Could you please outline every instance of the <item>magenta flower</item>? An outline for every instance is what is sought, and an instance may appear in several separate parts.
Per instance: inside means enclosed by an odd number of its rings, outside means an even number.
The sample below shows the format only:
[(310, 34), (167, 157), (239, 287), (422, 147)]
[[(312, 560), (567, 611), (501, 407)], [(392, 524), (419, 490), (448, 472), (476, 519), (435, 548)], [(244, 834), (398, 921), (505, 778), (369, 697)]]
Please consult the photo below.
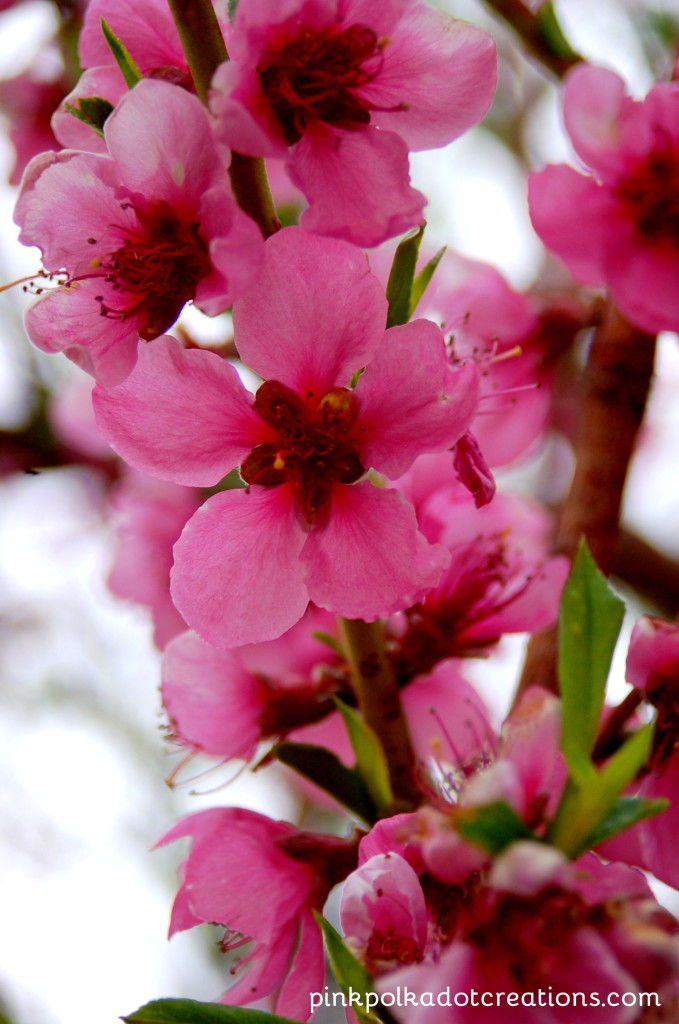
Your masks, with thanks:
[[(216, 493), (190, 520), (176, 547), (171, 593), (188, 624), (215, 646), (229, 647), (277, 637), (301, 618), (308, 601), (348, 617), (372, 619), (416, 602), (437, 581), (449, 557), (441, 546), (429, 545), (417, 529), (414, 511), (398, 492), (362, 479), (371, 466), (390, 477), (399, 476), (421, 452), (448, 449), (466, 429), (477, 405), (478, 379), (474, 364), (451, 370), (439, 329), (426, 320), (384, 331), (386, 301), (361, 252), (344, 242), (323, 239), (289, 227), (268, 240), (265, 269), (245, 297), (234, 304), (235, 339), (244, 362), (266, 379), (253, 399), (232, 367), (210, 352), (183, 349), (174, 339), (164, 338), (142, 348), (134, 371), (119, 388), (94, 390), (98, 424), (119, 453), (135, 467), (173, 482), (202, 486), (215, 484), (237, 464), (248, 487)], [(353, 372), (364, 367), (354, 390), (347, 387)]]
[(490, 105), (496, 82), (495, 47), (488, 34), (410, 0), (384, 0), (378, 5), (359, 0), (289, 0), (273, 9), (267, 0), (239, 0), (229, 45), (230, 60), (215, 73), (212, 105), (218, 120), (217, 133), (232, 149), (253, 155), (288, 156), (289, 175), (311, 204), (301, 219), (305, 228), (370, 246), (421, 222), (426, 198), (409, 186), (408, 151), (444, 146), (480, 120)]
[(103, 128), (110, 156), (72, 151), (44, 154), (29, 164), (15, 210), (21, 241), (41, 247), (45, 269), (63, 279), (59, 288), (46, 288), (26, 313), (26, 327), (32, 342), (47, 352), (61, 351), (107, 385), (118, 384), (135, 364), (138, 341), (155, 339), (172, 325), (190, 299), (209, 315), (219, 314), (246, 285), (261, 256), (261, 238), (255, 225), (239, 210), (229, 192), (228, 178), (212, 137), (208, 114), (196, 98), (182, 89), (161, 81), (143, 80), (123, 98)]
[(626, 95), (623, 81), (612, 71), (580, 64), (567, 75), (563, 98), (565, 122), (575, 149), (592, 174), (588, 177), (564, 165), (552, 166), (530, 176), (529, 197), (533, 225), (547, 247), (560, 257), (579, 283), (607, 286), (620, 309), (633, 323), (650, 332), (679, 329), (679, 293), (676, 287), (679, 269), (679, 82), (655, 84), (643, 101), (636, 102)]
[(201, 811), (181, 821), (160, 840), (158, 846), (189, 835), (193, 839), (191, 850), (182, 868), (182, 882), (173, 907), (169, 935), (204, 922), (221, 923), (228, 929), (221, 946), (224, 951), (237, 948), (252, 939), (250, 949), (231, 971), (239, 977), (222, 997), (222, 1001), (241, 1006), (273, 994), (277, 1014), (301, 1020), (309, 1018), (309, 992), (322, 990), (325, 975), (321, 934), (311, 911), (322, 909), (330, 889), (350, 872), (357, 861), (355, 840), (302, 832), (283, 822), (278, 822), (247, 809), (223, 808)]

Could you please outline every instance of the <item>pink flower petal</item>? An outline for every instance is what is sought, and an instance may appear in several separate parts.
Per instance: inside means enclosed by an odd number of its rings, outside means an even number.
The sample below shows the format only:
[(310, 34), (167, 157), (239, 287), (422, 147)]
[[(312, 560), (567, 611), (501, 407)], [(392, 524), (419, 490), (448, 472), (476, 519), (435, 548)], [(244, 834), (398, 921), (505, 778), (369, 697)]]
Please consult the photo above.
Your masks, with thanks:
[[(236, 302), (233, 309), (235, 338), (243, 361), (262, 376), (277, 380), (304, 394), (310, 390), (320, 396), (335, 386), (347, 384), (351, 374), (369, 361), (383, 334), (387, 305), (380, 283), (370, 272), (367, 261), (361, 252), (344, 242), (316, 237), (298, 227), (282, 229), (267, 241), (265, 248), (266, 261), (263, 271), (247, 294)], [(295, 283), (294, 303), (290, 291), (292, 279)]]
[(217, 153), (207, 111), (197, 98), (178, 86), (158, 79), (144, 79), (124, 96), (104, 125), (104, 134), (109, 150), (118, 166), (121, 180), (130, 191), (153, 195), (154, 199), (164, 199), (180, 217), (184, 210), (196, 209), (203, 194), (221, 174), (226, 188), (226, 175)]
[[(21, 228), (19, 239), (24, 245), (39, 245), (46, 270), (57, 271), (83, 261), (85, 265), (77, 267), (81, 275), (85, 273), (90, 262), (94, 268), (96, 259), (108, 251), (109, 245), (101, 240), (102, 225), (117, 224), (124, 230), (136, 226), (136, 218), (133, 212), (124, 208), (116, 198), (114, 190), (118, 184), (118, 173), (114, 163), (108, 157), (95, 154), (64, 151), (41, 154), (32, 161), (26, 170), (14, 213), (14, 220)], [(97, 239), (95, 243), (87, 242), (90, 237)]]
[(414, 604), (437, 582), (450, 556), (440, 545), (430, 546), (418, 531), (414, 512), (397, 491), (382, 489), (364, 481), (350, 487), (341, 485), (334, 488), (327, 523), (313, 529), (306, 540), (301, 556), (310, 598), (314, 603), (349, 618), (373, 619)]
[(234, 652), (220, 650), (202, 641), (196, 634), (188, 631), (173, 639), (165, 650), (162, 675), (162, 699), (171, 722), (183, 743), (211, 755), (224, 758), (251, 757), (259, 738), (258, 718), (263, 706), (259, 683)]
[[(26, 310), (24, 320), (26, 331), (30, 339), (38, 348), (48, 352), (62, 352), (75, 363), (106, 386), (113, 387), (126, 378), (134, 366), (137, 358), (138, 333), (129, 322), (97, 316), (98, 306), (95, 301), (95, 295), (101, 292), (101, 278), (72, 283), (68, 288), (59, 288), (46, 292)], [(98, 329), (93, 333), (93, 323)]]
[(189, 522), (175, 548), (175, 565), (172, 576), (172, 597), (187, 623), (214, 646), (228, 648), (275, 638), (300, 619), (309, 600), (301, 575), (299, 558), (306, 536), (298, 524), (293, 497), (287, 486), (221, 492), (209, 499)]
[(187, 66), (178, 35), (168, 5), (160, 0), (90, 0), (87, 6), (83, 27), (79, 40), (80, 63), (84, 67), (104, 66), (113, 64), (113, 58), (101, 28), (102, 17), (132, 53), (143, 74), (159, 68), (174, 67), (183, 68)]
[(166, 336), (139, 347), (138, 360), (134, 370), (124, 382), (112, 391), (97, 386), (93, 398), (98, 425), (117, 452), (130, 464), (152, 475), (186, 485), (204, 486), (215, 484), (238, 463), (262, 437), (263, 423), (252, 408), (251, 398), (233, 367), (213, 353), (197, 350), (185, 350), (176, 339)]
[(305, 195), (311, 207), (301, 214), (300, 224), (308, 230), (341, 238), (361, 246), (374, 246), (421, 223), (426, 200), (424, 196), (410, 186), (408, 151), (407, 145), (395, 133), (368, 126), (351, 131), (334, 130), (320, 126), (314, 132), (308, 131), (292, 150), (288, 165), (289, 176)]
[(283, 977), (283, 982), (275, 1004), (276, 1013), (292, 1020), (306, 1020), (309, 1016), (310, 1001), (309, 992), (322, 992), (325, 978), (325, 969), (322, 936), (318, 925), (310, 912), (306, 911), (302, 914), (299, 924), (299, 932), (292, 965)]
[[(578, 282), (586, 284), (601, 284), (605, 278), (604, 264), (611, 223), (615, 216), (615, 205), (607, 193), (600, 189), (593, 178), (583, 175), (564, 165), (548, 167), (529, 176), (529, 207), (533, 226), (545, 245), (563, 261)], [(582, 230), (585, 223), (588, 230)]]
[(625, 85), (621, 78), (610, 70), (581, 63), (571, 70), (565, 80), (563, 96), (564, 120), (575, 149), (586, 165), (603, 177), (616, 176), (625, 169), (625, 155), (621, 147), (621, 118), (629, 112), (633, 102), (625, 93)]
[(381, 128), (390, 130), (405, 140), (411, 150), (435, 148), (449, 143), (482, 119), (491, 104), (497, 81), (497, 63), (494, 43), (490, 35), (471, 25), (417, 3), (400, 21), (384, 49), (384, 63), (377, 77), (357, 92), (375, 108), (371, 113), (371, 122)]
[(429, 320), (418, 320), (387, 331), (375, 357), (360, 378), (356, 390), (361, 406), (360, 419), (364, 430), (366, 463), (393, 478), (402, 475), (419, 454), (451, 448), (467, 430), (476, 412), (479, 391), (478, 370), (472, 362), (458, 369), (451, 369), (440, 329)]
[(640, 245), (638, 240), (633, 237), (620, 238), (617, 245), (610, 245), (606, 255), (606, 279), (612, 294), (621, 310), (631, 321), (644, 330), (654, 334), (664, 330), (679, 331), (679, 291), (676, 284), (679, 279), (679, 250), (665, 246), (652, 247)]
[(60, 144), (66, 148), (105, 154), (108, 152), (105, 140), (95, 129), (81, 121), (68, 110), (67, 106), (77, 106), (79, 99), (86, 97), (100, 97), (115, 105), (128, 89), (122, 74), (117, 66), (92, 68), (84, 71), (73, 90), (63, 100), (53, 115), (51, 121), (53, 131)]

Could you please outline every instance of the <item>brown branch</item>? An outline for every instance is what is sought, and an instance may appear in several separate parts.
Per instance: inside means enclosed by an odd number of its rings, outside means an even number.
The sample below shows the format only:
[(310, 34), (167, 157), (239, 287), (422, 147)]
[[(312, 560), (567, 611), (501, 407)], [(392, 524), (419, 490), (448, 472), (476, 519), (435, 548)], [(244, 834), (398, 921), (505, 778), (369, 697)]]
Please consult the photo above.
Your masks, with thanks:
[[(167, 0), (181, 41), (197, 94), (203, 103), (207, 105), (211, 83), (218, 66), (229, 58), (221, 31), (211, 0)], [(234, 196), (242, 210), (257, 223), (265, 239), (273, 234), (280, 226), (271, 195), (263, 159), (233, 152), (229, 170)]]
[[(601, 570), (608, 575), (616, 561), (621, 503), (629, 464), (644, 414), (652, 378), (656, 339), (629, 324), (613, 304), (609, 303), (593, 338), (583, 379), (580, 417), (575, 440), (576, 468), (569, 492), (560, 514), (554, 546), (555, 552), (573, 557), (580, 537), (584, 536)], [(531, 637), (518, 694), (531, 685), (539, 684), (557, 693), (556, 664), (557, 633), (555, 627)]]
[(486, 4), (507, 23), (520, 36), (526, 50), (558, 78), (562, 78), (568, 70), (583, 59), (580, 55), (573, 50), (561, 31), (551, 2), (543, 3), (537, 12), (533, 12), (519, 0), (485, 0)]
[(340, 619), (340, 627), (351, 669), (353, 682), (359, 708), (365, 721), (374, 731), (382, 744), (389, 768), (390, 781), (395, 800), (401, 804), (399, 810), (415, 807), (421, 800), (421, 794), (415, 782), (415, 759), (394, 673), (386, 651), (383, 625), (380, 620), (370, 623), (360, 620)]
[(657, 549), (645, 540), (626, 529), (621, 529), (611, 563), (611, 573), (622, 582), (627, 584), (639, 592), (655, 605), (658, 611), (669, 618), (675, 618), (679, 613), (679, 560), (670, 557)]

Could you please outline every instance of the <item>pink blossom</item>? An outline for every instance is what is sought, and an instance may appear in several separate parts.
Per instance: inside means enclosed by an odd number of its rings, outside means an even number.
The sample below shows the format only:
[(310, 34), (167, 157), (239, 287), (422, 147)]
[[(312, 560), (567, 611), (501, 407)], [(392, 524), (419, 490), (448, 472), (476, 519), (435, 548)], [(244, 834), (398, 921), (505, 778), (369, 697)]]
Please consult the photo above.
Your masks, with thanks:
[(512, 495), (496, 495), (492, 504), (478, 510), (465, 488), (455, 484), (428, 490), (440, 473), (439, 456), (420, 460), (400, 483), (416, 500), (420, 528), (430, 541), (444, 544), (451, 552), (451, 561), (436, 587), (392, 625), (404, 669), (412, 673), (426, 671), (433, 661), (443, 657), (479, 655), (488, 651), (504, 633), (527, 631), (555, 622), (560, 594), (569, 568), (566, 558), (548, 556), (549, 518), (541, 508)]
[(430, 918), (417, 874), (404, 858), (395, 853), (376, 854), (365, 861), (349, 877), (343, 889), (340, 910), (341, 923), (347, 945), (374, 975), (403, 966), (422, 962), (428, 954), (430, 945), (437, 949), (438, 944), (430, 933)]
[(159, 846), (183, 837), (192, 837), (192, 847), (182, 869), (182, 883), (174, 903), (169, 935), (204, 922), (222, 923), (228, 929), (221, 946), (225, 951), (253, 941), (247, 953), (232, 970), (238, 979), (223, 995), (221, 1001), (240, 1006), (273, 995), (277, 1014), (307, 1021), (309, 1014), (309, 992), (322, 990), (324, 979), (323, 945), (320, 932), (311, 911), (322, 909), (330, 889), (354, 867), (356, 859), (355, 841), (302, 832), (283, 822), (277, 822), (255, 812), (238, 808), (204, 810), (181, 821), (160, 840)]
[[(376, 987), (382, 993), (394, 992), (400, 984), (416, 994), (450, 992), (452, 1005), (423, 1005), (403, 1010), (394, 1006), (395, 1017), (406, 1024), (505, 1024), (512, 1011), (506, 995), (517, 993), (516, 1009), (525, 1024), (574, 1024), (585, 1019), (610, 1024), (641, 1024), (647, 1012), (640, 1003), (631, 1006), (622, 998), (624, 993), (659, 992), (664, 1019), (669, 1021), (676, 1010), (676, 989), (679, 967), (676, 920), (656, 904), (641, 872), (615, 864), (604, 865), (591, 853), (571, 864), (558, 852), (538, 843), (522, 841), (507, 847), (484, 878), (470, 885), (465, 894), (449, 892), (449, 919), (454, 921), (453, 933), (438, 962), (422, 962), (380, 977)], [(572, 997), (577, 992), (592, 1000), (597, 993), (601, 1003), (585, 1008)], [(547, 998), (550, 992), (570, 995), (568, 1006)], [(452, 1000), (454, 993), (465, 993), (469, 1001)], [(477, 1005), (472, 1005), (471, 993), (476, 990)], [(496, 1003), (495, 993), (503, 993), (503, 1001)]]
[[(37, 77), (34, 71), (28, 71), (9, 79), (0, 80), (0, 109), (9, 121), (9, 136), (17, 155), (9, 177), (9, 184), (18, 185), (25, 168), (32, 158), (47, 149), (53, 148), (57, 143), (50, 125), (50, 118), (55, 107), (61, 100), (68, 88), (63, 73), (47, 78)], [(47, 54), (43, 53), (39, 56), (44, 60)]]
[(193, 299), (206, 314), (220, 313), (246, 284), (258, 265), (262, 241), (254, 224), (240, 212), (229, 192), (228, 178), (212, 138), (208, 115), (197, 99), (175, 85), (146, 79), (125, 95), (105, 124), (104, 133), (110, 156), (73, 151), (43, 154), (28, 166), (15, 211), (23, 243), (40, 245), (46, 270), (65, 277), (60, 287), (46, 289), (26, 312), (26, 328), (33, 342), (46, 351), (62, 351), (108, 386), (119, 383), (134, 366), (139, 338), (152, 340), (173, 324), (185, 303)]
[[(390, 476), (399, 476), (421, 452), (449, 448), (465, 430), (477, 404), (477, 371), (473, 365), (450, 369), (439, 330), (426, 320), (383, 331), (387, 303), (362, 254), (347, 243), (319, 238), (289, 227), (268, 240), (266, 266), (249, 293), (234, 304), (235, 337), (242, 359), (266, 380), (253, 399), (232, 367), (210, 352), (185, 350), (169, 337), (142, 348), (134, 372), (117, 389), (96, 388), (95, 401), (100, 428), (126, 460), (146, 472), (184, 484), (211, 486), (237, 464), (248, 487), (215, 494), (189, 522), (176, 546), (172, 586), (173, 600), (190, 626), (215, 646), (229, 647), (277, 637), (301, 618), (308, 601), (347, 617), (373, 619), (415, 602), (437, 581), (448, 559), (442, 547), (428, 544), (416, 528), (414, 511), (398, 492), (361, 479), (370, 466)], [(365, 367), (354, 390), (346, 387), (354, 370)]]
[(677, 743), (679, 724), (679, 626), (675, 623), (644, 615), (636, 624), (631, 637), (625, 677), (656, 710), (656, 719), (652, 750), (647, 768), (636, 785), (637, 795), (647, 799), (665, 798), (670, 804), (662, 813), (642, 821), (602, 846), (602, 853), (642, 866), (673, 887), (679, 886), (679, 865), (675, 852), (676, 838), (679, 827), (679, 750)]
[(326, 626), (325, 614), (310, 608), (306, 615), (279, 639), (229, 650), (218, 649), (204, 642), (194, 632), (186, 632), (175, 638), (166, 649), (163, 664), (162, 697), (176, 740), (184, 745), (212, 756), (251, 758), (260, 740), (284, 734), (335, 710), (328, 694), (338, 689), (338, 682), (332, 673), (339, 656), (312, 634)]
[(186, 624), (171, 601), (169, 589), (173, 547), (187, 521), (201, 502), (197, 490), (158, 480), (129, 470), (112, 492), (110, 500), (116, 537), (114, 561), (108, 580), (111, 591), (118, 596), (148, 607), (153, 619), (155, 644), (162, 649), (175, 636), (185, 630)]
[(612, 71), (580, 64), (569, 72), (565, 82), (563, 101), (566, 126), (579, 157), (592, 173), (588, 176), (564, 165), (549, 167), (530, 176), (529, 197), (533, 225), (545, 244), (560, 257), (579, 283), (607, 286), (620, 309), (633, 323), (650, 332), (679, 329), (679, 300), (676, 283), (679, 272), (679, 82), (657, 83), (642, 101), (634, 101), (626, 94), (623, 81)]
[(494, 44), (484, 32), (409, 0), (396, 0), (370, 5), (363, 0), (290, 0), (278, 5), (274, 16), (268, 0), (239, 0), (229, 45), (230, 60), (216, 71), (212, 105), (218, 120), (217, 133), (233, 149), (256, 156), (287, 156), (290, 176), (310, 202), (301, 222), (308, 229), (371, 246), (420, 222), (426, 198), (409, 186), (408, 151), (444, 146), (481, 119), (493, 96), (496, 79)]

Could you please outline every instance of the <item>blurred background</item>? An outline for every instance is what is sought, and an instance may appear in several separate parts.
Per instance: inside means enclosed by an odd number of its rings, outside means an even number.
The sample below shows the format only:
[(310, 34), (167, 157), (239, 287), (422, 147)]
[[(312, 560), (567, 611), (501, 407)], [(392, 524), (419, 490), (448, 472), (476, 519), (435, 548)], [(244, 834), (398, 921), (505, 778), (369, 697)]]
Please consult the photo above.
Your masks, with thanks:
[[(294, 820), (299, 799), (273, 769), (225, 782), (232, 768), (190, 779), (200, 768), (179, 774), (180, 784), (171, 789), (164, 782), (178, 763), (166, 741), (158, 692), (159, 662), (149, 611), (110, 593), (106, 582), (115, 558), (116, 514), (110, 499), (120, 479), (120, 466), (93, 431), (87, 407), (87, 378), (63, 358), (43, 356), (22, 335), (22, 310), (29, 298), (19, 285), (0, 294), (0, 1020), (9, 1024), (106, 1024), (161, 994), (211, 1000), (223, 990), (225, 972), (209, 928), (165, 939), (181, 852), (176, 846), (150, 853), (151, 845), (182, 815), (217, 803), (240, 804)], [(443, 150), (413, 157), (413, 183), (430, 197), (428, 240), (497, 266), (515, 288), (527, 289), (537, 281), (560, 282), (561, 271), (549, 262), (531, 228), (525, 200), (525, 169), (574, 158), (560, 125), (557, 87), (518, 53), (515, 38), (476, 0), (449, 0), (444, 9), (488, 29), (498, 41), (501, 59), (499, 94), (485, 124)], [(58, 103), (70, 74), (77, 13), (49, 0), (0, 4), (0, 178), (4, 183), (0, 208), (0, 284), (37, 272), (40, 253), (18, 247), (11, 213), (22, 164), (35, 152), (51, 146), (47, 114)], [(620, 71), (634, 94), (642, 96), (654, 78), (668, 78), (679, 24), (679, 0), (556, 0), (555, 6), (568, 40), (586, 57)], [(672, 558), (678, 558), (676, 448), (679, 419), (679, 359), (676, 336), (663, 336), (648, 419), (626, 493), (625, 523)], [(474, 665), (473, 675), (486, 693), (495, 693), (498, 719), (506, 708), (522, 654), (522, 641), (512, 637), (490, 661)], [(558, 462), (565, 442), (555, 437), (506, 483), (554, 500), (547, 469)], [(184, 322), (194, 338), (209, 340), (216, 327), (194, 312)], [(619, 668), (616, 686), (625, 689)]]

